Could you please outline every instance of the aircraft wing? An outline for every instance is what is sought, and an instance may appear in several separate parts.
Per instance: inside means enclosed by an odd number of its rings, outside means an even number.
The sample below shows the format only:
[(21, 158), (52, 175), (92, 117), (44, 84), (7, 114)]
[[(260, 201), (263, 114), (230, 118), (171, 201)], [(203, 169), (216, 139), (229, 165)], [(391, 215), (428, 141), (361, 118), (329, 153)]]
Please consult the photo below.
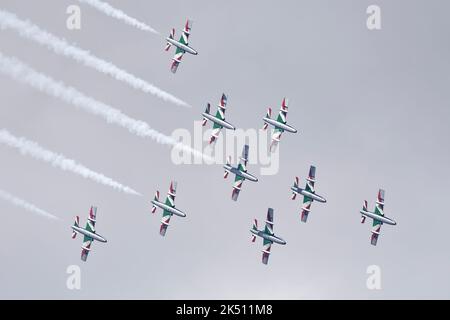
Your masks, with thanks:
[(271, 251), (271, 246), (273, 242), (269, 240), (265, 239), (263, 241), (263, 248), (262, 253), (263, 251), (262, 258), (262, 263), (267, 265), (268, 263), (269, 258)]
[[(374, 213), (380, 216), (384, 216), (384, 211), (383, 213), (384, 207), (384, 195), (385, 191), (383, 189), (379, 189)], [(378, 220), (374, 219), (373, 220), (371, 243), (372, 245), (376, 245), (380, 233), (382, 222)]]
[(82, 261), (86, 261), (89, 253), (91, 249), (91, 245), (94, 240), (90, 237), (88, 236), (84, 236), (83, 242), (81, 255), (81, 259)]
[(164, 209), (163, 214), (161, 221), (160, 234), (161, 236), (165, 236), (165, 234), (169, 225), (170, 219), (172, 217), (172, 213)]
[[(315, 166), (310, 166), (309, 174), (306, 180), (305, 190), (311, 193), (315, 193), (314, 185), (315, 181), (315, 173), (316, 169)], [(307, 218), (311, 208), (311, 205), (313, 201), (314, 200), (306, 196), (304, 196), (303, 199), (302, 211), (301, 216), (301, 221), (303, 222), (307, 222)]]
[[(271, 250), (272, 241), (267, 239), (263, 239), (263, 248), (262, 252), (263, 252), (262, 258), (262, 262), (263, 264), (267, 264)], [(264, 233), (271, 235), (273, 235), (273, 209), (269, 208), (267, 213), (267, 217), (265, 226)]]
[[(175, 54), (173, 58), (173, 62), (171, 68), (172, 73), (176, 73), (178, 66), (181, 62), (181, 60), (185, 52), (183, 49), (177, 47)], [(188, 44), (188, 40), (190, 33), (190, 32), (192, 25), (192, 21), (188, 19), (184, 28), (181, 36), (179, 40), (179, 42), (187, 46)]]
[[(97, 211), (97, 207), (91, 206), (88, 218), (85, 229), (90, 232), (95, 233), (96, 215)], [(90, 237), (85, 235), (83, 241), (81, 256), (82, 261), (86, 261), (86, 260), (91, 249), (91, 245), (94, 240), (94, 239)]]
[(273, 209), (271, 208), (269, 208), (267, 213), (267, 217), (266, 221), (265, 228), (264, 232), (267, 234), (271, 235), (275, 234), (273, 232)]
[(239, 194), (242, 187), (242, 185), (244, 180), (245, 179), (240, 176), (236, 175), (234, 185), (233, 183), (232, 200), (237, 201), (238, 197)]
[(288, 111), (288, 101), (285, 97), (282, 102), (282, 103), (279, 114), (276, 120), (281, 123), (286, 124), (287, 120), (286, 119)]
[(175, 207), (175, 200), (176, 194), (177, 182), (176, 181), (172, 181), (169, 187), (169, 188), (165, 202), (166, 205), (173, 207)]
[(176, 73), (178, 67), (181, 62), (181, 60), (184, 54), (184, 52), (180, 52), (175, 54), (172, 60), (173, 60), (171, 67), (171, 69), (172, 73)]
[(283, 130), (279, 128), (275, 128), (272, 135), (272, 139), (270, 147), (270, 151), (273, 152), (276, 150), (279, 141), (280, 141)]
[[(172, 181), (169, 187), (169, 188), (166, 199), (165, 204), (171, 207), (175, 207), (175, 202), (177, 183), (176, 181)], [(171, 218), (173, 214), (169, 211), (167, 210), (163, 210), (163, 215), (162, 215), (160, 231), (161, 236), (165, 236), (166, 231), (169, 225), (170, 219)]]

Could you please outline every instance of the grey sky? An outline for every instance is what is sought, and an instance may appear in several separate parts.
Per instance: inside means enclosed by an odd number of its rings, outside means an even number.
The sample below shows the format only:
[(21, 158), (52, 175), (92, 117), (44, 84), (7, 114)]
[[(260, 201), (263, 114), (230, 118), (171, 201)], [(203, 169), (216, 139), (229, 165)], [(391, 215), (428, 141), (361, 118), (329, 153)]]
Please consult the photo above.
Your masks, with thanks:
[[(145, 33), (81, 4), (82, 30), (72, 32), (66, 28), (66, 7), (78, 1), (23, 1), (3, 0), (1, 7), (18, 15), (175, 95), (192, 105), (192, 109), (179, 107), (139, 91), (22, 38), (12, 31), (0, 31), (1, 53), (18, 58), (35, 68), (170, 135), (176, 128), (192, 129), (208, 101), (215, 105), (224, 91), (230, 96), (227, 114), (238, 128), (260, 128), (268, 105), (277, 110), (284, 95), (290, 98), (288, 122), (300, 130), (297, 135), (285, 134), (280, 144), (280, 169), (277, 175), (260, 177), (258, 184), (245, 182), (237, 203), (231, 201), (231, 179), (223, 181), (220, 165), (173, 165), (169, 148), (139, 137), (0, 74), (0, 127), (39, 143), (139, 191), (144, 197), (127, 195), (57, 169), (0, 145), (0, 188), (63, 219), (51, 221), (0, 200), (3, 231), (0, 235), (0, 298), (149, 298), (153, 299), (248, 298), (359, 298), (450, 298), (447, 197), (450, 191), (449, 111), (449, 5), (447, 1), (174, 1), (107, 1), (162, 33)], [(317, 191), (328, 199), (328, 204), (314, 203), (306, 225), (299, 220), (301, 201), (291, 201), (289, 188), (297, 174), (303, 182), (310, 164), (317, 165)], [(164, 196), (172, 178), (178, 181), (177, 206), (189, 215), (184, 219), (173, 217), (165, 239), (158, 234), (161, 211), (151, 216), (149, 201), (157, 188)], [(84, 224), (91, 203), (98, 206), (97, 231), (108, 239), (108, 244), (95, 243), (86, 264), (80, 260), (81, 239), (71, 240), (70, 224), (77, 214)], [(251, 244), (249, 229), (254, 217), (262, 224), (269, 206), (275, 209), (275, 233), (287, 240), (287, 246), (273, 246), (268, 268), (261, 264), (261, 241)], [(370, 222), (361, 226), (358, 212), (365, 198), (372, 210), (379, 186), (386, 190), (385, 214), (397, 220), (398, 226), (383, 226), (377, 247), (370, 246)], [(190, 43), (200, 55), (184, 57), (176, 75), (169, 72), (173, 51), (165, 53), (163, 38), (173, 26), (178, 37), (187, 17), (194, 19)], [(382, 7), (382, 30), (370, 32), (366, 27), (366, 7), (372, 3)], [(383, 290), (373, 291), (366, 289), (366, 267), (373, 264), (381, 266)], [(66, 289), (66, 267), (73, 264), (82, 266), (82, 290)], [(258, 165), (250, 165), (249, 170), (259, 174)]]

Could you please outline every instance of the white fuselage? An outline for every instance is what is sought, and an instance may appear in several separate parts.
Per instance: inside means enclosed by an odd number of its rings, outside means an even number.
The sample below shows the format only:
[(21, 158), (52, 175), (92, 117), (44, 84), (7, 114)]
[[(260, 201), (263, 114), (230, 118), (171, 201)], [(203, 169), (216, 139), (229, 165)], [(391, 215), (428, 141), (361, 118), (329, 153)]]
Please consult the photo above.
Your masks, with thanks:
[(396, 225), (396, 221), (393, 220), (384, 216), (382, 216), (375, 214), (375, 213), (363, 210), (360, 210), (360, 213), (364, 216), (371, 218), (390, 225)]
[(273, 242), (278, 244), (285, 245), (286, 243), (286, 241), (279, 237), (274, 235), (270, 235), (260, 230), (258, 230), (250, 229), (251, 233), (264, 239), (269, 240)]
[(207, 119), (228, 129), (235, 130), (235, 128), (233, 125), (226, 121), (219, 119), (216, 117), (208, 113), (204, 112), (203, 114), (202, 112), (203, 117)]
[(194, 55), (197, 55), (198, 53), (197, 51), (190, 47), (184, 44), (183, 44), (176, 40), (169, 37), (168, 38), (167, 36), (166, 41), (175, 46), (179, 48), (184, 51)]
[(314, 193), (309, 192), (301, 188), (293, 186), (292, 188), (291, 186), (291, 190), (297, 194), (300, 194), (307, 197), (312, 199), (313, 200), (324, 203), (326, 202), (326, 199), (323, 197)]
[(248, 180), (253, 182), (257, 182), (258, 180), (258, 178), (257, 178), (251, 174), (241, 171), (240, 170), (236, 168), (231, 166), (232, 165), (225, 164), (223, 167), (226, 171), (234, 174)]
[(154, 200), (152, 200), (151, 203), (160, 208), (164, 210), (166, 210), (178, 216), (182, 217), (186, 217), (186, 214), (180, 210), (167, 205), (164, 203)]
[(72, 229), (77, 232), (89, 237), (93, 238), (95, 240), (106, 243), (107, 241), (106, 239), (98, 234), (91, 232), (83, 228), (78, 227), (76, 226), (72, 226)]
[(294, 133), (298, 132), (296, 131), (298, 130), (286, 124), (284, 124), (273, 119), (266, 117), (265, 118), (264, 116), (263, 121), (273, 126), (288, 132)]

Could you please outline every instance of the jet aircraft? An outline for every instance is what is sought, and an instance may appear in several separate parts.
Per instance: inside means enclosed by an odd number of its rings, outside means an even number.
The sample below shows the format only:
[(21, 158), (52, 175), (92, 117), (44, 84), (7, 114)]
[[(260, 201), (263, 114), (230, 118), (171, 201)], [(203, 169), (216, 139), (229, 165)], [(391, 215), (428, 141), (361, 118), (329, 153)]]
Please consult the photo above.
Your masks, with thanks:
[(97, 207), (91, 206), (87, 223), (85, 228), (79, 227), (80, 223), (79, 216), (76, 216), (74, 225), (72, 227), (72, 238), (75, 239), (78, 233), (84, 235), (81, 256), (81, 261), (86, 261), (86, 260), (91, 249), (91, 243), (95, 240), (105, 243), (108, 241), (105, 238), (96, 233), (95, 227), (96, 219)]
[(361, 215), (361, 223), (365, 223), (366, 217), (373, 219), (372, 233), (371, 240), (371, 244), (375, 246), (377, 242), (380, 232), (381, 226), (384, 222), (389, 225), (396, 225), (396, 222), (392, 219), (388, 218), (384, 216), (384, 196), (385, 192), (383, 189), (379, 189), (374, 212), (368, 211), (368, 204), (366, 200), (364, 201), (362, 210), (360, 210)]
[(174, 54), (171, 70), (174, 73), (176, 73), (178, 66), (181, 62), (183, 56), (186, 52), (197, 56), (198, 52), (188, 45), (188, 40), (192, 26), (192, 20), (187, 20), (181, 36), (178, 42), (174, 39), (175, 35), (175, 29), (171, 30), (169, 37), (166, 38), (167, 43), (165, 49), (167, 52), (172, 45), (176, 47), (175, 56)]
[(159, 191), (156, 191), (155, 198), (151, 201), (152, 207), (151, 213), (155, 213), (157, 207), (163, 209), (163, 213), (161, 222), (160, 233), (161, 236), (165, 236), (165, 234), (171, 218), (173, 214), (180, 217), (186, 217), (185, 213), (175, 207), (175, 200), (177, 184), (174, 180), (170, 185), (165, 202), (164, 203), (159, 201)]
[(298, 130), (288, 125), (286, 119), (288, 111), (288, 99), (284, 98), (282, 102), (281, 108), (277, 119), (271, 119), (272, 108), (268, 108), (267, 115), (263, 118), (264, 124), (263, 129), (266, 130), (269, 125), (273, 125), (274, 129), (272, 136), (272, 141), (270, 147), (270, 151), (273, 152), (275, 151), (279, 141), (280, 141), (282, 133), (285, 131), (292, 133), (296, 133)]
[(230, 129), (235, 131), (235, 127), (230, 123), (225, 120), (225, 114), (227, 102), (227, 95), (223, 94), (215, 116), (210, 113), (210, 103), (208, 103), (205, 112), (201, 114), (203, 115), (203, 119), (202, 126), (205, 126), (208, 120), (213, 121), (213, 128), (209, 143), (213, 143), (217, 139), (220, 132), (222, 128)]
[(240, 191), (244, 180), (248, 180), (253, 182), (257, 182), (259, 180), (254, 176), (247, 172), (247, 167), (246, 167), (248, 160), (249, 146), (246, 144), (243, 149), (242, 156), (240, 159), (240, 164), (236, 167), (231, 167), (231, 157), (228, 157), (226, 164), (222, 167), (225, 169), (224, 178), (226, 179), (229, 173), (235, 174), (235, 179), (233, 187), (232, 196), (232, 200), (237, 201), (238, 197)]
[(252, 242), (255, 242), (257, 236), (263, 238), (262, 263), (267, 265), (270, 253), (271, 253), (271, 247), (273, 243), (284, 245), (286, 244), (286, 241), (279, 237), (274, 234), (273, 229), (273, 215), (274, 211), (272, 208), (268, 208), (267, 217), (264, 230), (258, 230), (258, 223), (255, 218), (252, 228), (250, 231), (252, 234)]
[(291, 199), (295, 200), (297, 195), (299, 194), (303, 196), (303, 203), (301, 217), (301, 221), (306, 223), (308, 215), (311, 209), (311, 205), (313, 201), (317, 201), (323, 203), (327, 202), (325, 198), (317, 194), (316, 193), (314, 185), (316, 180), (315, 179), (316, 166), (310, 166), (309, 174), (306, 180), (306, 185), (304, 189), (299, 187), (299, 179), (297, 176), (294, 181), (294, 185), (291, 187), (292, 195)]

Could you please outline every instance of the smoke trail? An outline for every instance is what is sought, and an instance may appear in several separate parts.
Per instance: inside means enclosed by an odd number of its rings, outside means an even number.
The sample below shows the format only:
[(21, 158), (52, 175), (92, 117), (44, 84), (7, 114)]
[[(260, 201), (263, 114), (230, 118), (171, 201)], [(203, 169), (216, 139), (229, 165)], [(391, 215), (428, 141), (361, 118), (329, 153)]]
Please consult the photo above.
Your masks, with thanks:
[(19, 207), (21, 207), (31, 212), (34, 212), (38, 214), (47, 218), (55, 220), (59, 220), (59, 218), (39, 208), (34, 205), (27, 202), (10, 194), (7, 192), (0, 189), (0, 198), (1, 198)]
[(9, 76), (15, 80), (29, 85), (40, 91), (78, 107), (89, 113), (101, 117), (109, 123), (113, 123), (127, 129), (132, 133), (142, 137), (149, 137), (160, 144), (173, 146), (178, 149), (193, 155), (207, 160), (213, 162), (212, 158), (190, 147), (178, 142), (170, 136), (167, 136), (153, 129), (144, 121), (134, 119), (122, 113), (121, 111), (85, 95), (72, 87), (65, 86), (62, 82), (58, 82), (47, 76), (38, 72), (15, 58), (9, 58), (5, 56), (0, 51), (0, 71)]
[(15, 15), (6, 11), (0, 10), (0, 29), (11, 29), (17, 31), (19, 35), (25, 38), (36, 42), (47, 47), (52, 50), (57, 54), (69, 57), (81, 63), (98, 71), (109, 75), (113, 77), (117, 80), (125, 82), (132, 87), (154, 95), (164, 100), (180, 106), (191, 107), (190, 105), (168, 93), (114, 65), (91, 54), (87, 51), (69, 44), (68, 42), (53, 35), (41, 29), (37, 26), (28, 21), (21, 20)]
[(64, 171), (69, 171), (79, 175), (85, 178), (90, 179), (98, 183), (109, 186), (115, 189), (129, 194), (140, 195), (138, 192), (111, 179), (112, 178), (107, 177), (100, 173), (93, 171), (71, 159), (66, 158), (64, 155), (55, 153), (40, 146), (36, 143), (28, 140), (22, 137), (18, 138), (14, 136), (3, 128), (0, 132), (0, 142), (10, 147), (16, 148), (24, 155), (29, 155), (34, 158), (48, 163), (55, 167), (62, 169)]
[(102, 1), (96, 0), (78, 0), (79, 2), (87, 4), (91, 6), (105, 14), (111, 17), (122, 21), (129, 25), (137, 28), (141, 30), (151, 32), (156, 34), (160, 33), (146, 24), (137, 20), (137, 19), (131, 17), (122, 11), (113, 7), (107, 3)]

